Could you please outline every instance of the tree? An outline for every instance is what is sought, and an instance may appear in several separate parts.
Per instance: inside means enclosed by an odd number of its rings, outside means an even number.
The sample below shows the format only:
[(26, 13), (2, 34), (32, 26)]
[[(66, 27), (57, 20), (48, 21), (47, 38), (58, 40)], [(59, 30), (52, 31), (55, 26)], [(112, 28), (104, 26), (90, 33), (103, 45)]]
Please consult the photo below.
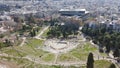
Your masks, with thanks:
[(5, 42), (5, 43), (7, 47), (12, 46), (12, 42), (10, 40), (6, 39)]
[(116, 68), (115, 64), (112, 63), (109, 68)]
[(32, 31), (30, 33), (31, 38), (32, 37), (34, 36), (34, 35)]
[(87, 68), (94, 68), (94, 61), (93, 54), (91, 53), (89, 53), (87, 63)]
[(66, 22), (63, 23), (55, 22), (57, 20), (49, 22), (51, 23), (51, 27), (47, 34), (48, 36), (49, 38), (49, 36), (53, 37), (62, 38), (60, 37), (64, 38), (68, 38), (70, 34), (71, 35), (74, 35), (72, 34), (77, 35), (78, 32), (77, 32), (79, 29), (79, 24), (78, 23)]
[(25, 31), (26, 29), (26, 25), (22, 25), (22, 30)]
[(113, 53), (114, 58), (115, 57), (119, 57), (120, 55), (119, 56), (120, 53), (118, 48), (117, 47)]
[(36, 32), (34, 28), (33, 30), (30, 31), (30, 36), (32, 37), (36, 36)]
[(111, 44), (110, 45), (111, 38), (110, 34), (106, 33), (104, 37), (104, 43), (103, 44), (105, 45), (106, 49), (106, 53), (109, 53), (110, 52), (110, 48)]
[(33, 36), (36, 36), (36, 32), (34, 28), (33, 31)]

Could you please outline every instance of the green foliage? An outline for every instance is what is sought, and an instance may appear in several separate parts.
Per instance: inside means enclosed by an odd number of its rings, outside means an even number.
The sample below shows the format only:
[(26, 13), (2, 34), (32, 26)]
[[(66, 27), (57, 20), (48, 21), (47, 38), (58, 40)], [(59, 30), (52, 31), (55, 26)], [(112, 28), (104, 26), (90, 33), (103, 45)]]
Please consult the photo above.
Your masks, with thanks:
[(8, 45), (6, 45), (2, 42), (0, 42), (0, 48), (6, 47)]
[(114, 57), (120, 57), (120, 53), (118, 48), (114, 50), (116, 51), (113, 52)]
[(87, 68), (94, 68), (94, 61), (93, 54), (91, 53), (89, 53), (87, 63)]
[[(70, 52), (71, 55), (77, 58), (81, 61), (86, 61), (88, 59), (86, 59), (88, 56), (89, 52), (96, 52), (97, 50), (98, 49), (94, 47), (89, 43), (85, 43), (87, 44), (83, 44), (77, 45), (79, 46), (75, 49), (74, 49), (71, 51)], [(82, 43), (82, 42), (81, 41), (81, 43)], [(84, 42), (83, 41), (83, 43), (84, 43)]]
[(62, 54), (58, 57), (59, 59), (59, 61), (66, 62), (72, 61), (76, 61), (76, 57), (75, 59), (71, 54), (64, 53), (66, 54)]
[(0, 34), (0, 38), (3, 38), (5, 35), (4, 34)]
[(13, 46), (12, 42), (10, 40), (6, 39), (5, 42), (0, 42), (0, 48), (6, 47)]
[(52, 61), (53, 61), (55, 57), (54, 54), (48, 54), (44, 56), (43, 55), (42, 59), (47, 62)]
[(112, 63), (109, 68), (116, 68), (115, 64)]
[(98, 60), (94, 62), (94, 68), (110, 68), (112, 63), (108, 61), (104, 60)]
[(66, 38), (70, 35), (75, 34), (73, 35), (77, 34), (77, 32), (79, 29), (79, 24), (77, 23), (54, 23), (54, 21), (51, 25), (51, 27), (47, 34), (49, 38), (50, 37), (57, 37), (57, 38), (61, 37)]
[(94, 24), (94, 26), (89, 26), (88, 22), (87, 24), (84, 25), (82, 29), (82, 32), (86, 35), (91, 37), (94, 43), (95, 43), (101, 46), (102, 47), (106, 47), (106, 53), (109, 53), (111, 49), (113, 49), (120, 48), (120, 32), (118, 32), (112, 29), (112, 27), (106, 27), (106, 25), (104, 24)]

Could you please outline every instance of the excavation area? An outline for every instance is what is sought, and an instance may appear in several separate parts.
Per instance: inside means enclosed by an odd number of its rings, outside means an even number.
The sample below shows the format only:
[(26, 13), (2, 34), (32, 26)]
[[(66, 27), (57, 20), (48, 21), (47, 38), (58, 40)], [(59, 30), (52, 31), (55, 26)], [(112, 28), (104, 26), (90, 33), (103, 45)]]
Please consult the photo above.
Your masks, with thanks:
[(43, 50), (53, 53), (65, 53), (75, 48), (76, 48), (79, 43), (77, 40), (77, 39), (66, 40), (56, 39), (49, 39), (45, 41), (43, 48)]

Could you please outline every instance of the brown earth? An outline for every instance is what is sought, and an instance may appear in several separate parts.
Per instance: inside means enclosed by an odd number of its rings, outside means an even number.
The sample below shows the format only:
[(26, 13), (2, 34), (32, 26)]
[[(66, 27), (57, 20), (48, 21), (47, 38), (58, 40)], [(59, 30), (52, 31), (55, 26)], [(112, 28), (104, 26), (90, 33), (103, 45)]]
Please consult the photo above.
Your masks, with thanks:
[(13, 62), (11, 62), (0, 60), (0, 68), (19, 68), (18, 65)]

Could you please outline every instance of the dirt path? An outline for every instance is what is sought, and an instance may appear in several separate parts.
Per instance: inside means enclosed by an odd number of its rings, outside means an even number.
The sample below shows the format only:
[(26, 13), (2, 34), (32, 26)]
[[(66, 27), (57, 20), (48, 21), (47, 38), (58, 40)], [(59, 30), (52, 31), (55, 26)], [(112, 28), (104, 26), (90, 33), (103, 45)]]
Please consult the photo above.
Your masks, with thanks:
[[(15, 56), (9, 55), (4, 53), (3, 54), (0, 54), (0, 56), (11, 57), (11, 58), (18, 58), (18, 59), (28, 59), (28, 60), (38, 64), (43, 64), (43, 65), (64, 65), (64, 66), (70, 66), (70, 65), (85, 65), (86, 64), (86, 62), (57, 62), (58, 54), (56, 55), (56, 58), (55, 58), (54, 63), (51, 62), (43, 62), (43, 61), (39, 61), (39, 60), (37, 60), (37, 58), (32, 58), (32, 57), (26, 56), (26, 57), (15, 57)], [(57, 62), (57, 63), (56, 62)]]
[(26, 38), (26, 37), (21, 38), (23, 39), (22, 43), (18, 46), (23, 46), (25, 44)]
[(17, 66), (18, 65), (13, 62), (11, 62), (0, 60), (0, 68), (20, 68)]
[(44, 32), (50, 27), (48, 26), (44, 28), (43, 29), (37, 36), (33, 37), (37, 39), (43, 39), (41, 37)]
[(54, 64), (57, 64), (58, 54), (55, 54), (55, 57)]
[[(33, 58), (29, 56), (23, 57), (17, 57), (3, 53), (1, 54), (0, 55), (1, 56), (9, 57), (13, 58), (24, 59), (28, 59), (28, 60), (38, 64), (47, 65), (62, 65), (66, 66), (77, 65), (82, 66), (86, 65), (86, 61), (82, 61), (70, 62), (57, 62), (58, 56), (60, 54), (56, 54), (56, 55), (55, 59), (53, 63), (51, 62), (46, 62), (38, 60), (37, 59), (39, 58)], [(95, 56), (94, 60), (106, 60), (110, 61), (114, 63), (117, 63), (113, 60), (115, 59), (109, 58), (105, 58), (107, 57), (102, 58), (104, 57), (99, 57), (99, 59), (96, 57)], [(119, 68), (119, 67), (118, 66), (118, 68)]]
[[(36, 36), (33, 38), (45, 40), (41, 38), (42, 34), (50, 27), (48, 26), (46, 27)], [(21, 38), (23, 39), (23, 40), (19, 46), (23, 46), (24, 45), (26, 41), (26, 37)]]
[[(14, 58), (18, 58), (21, 59), (19, 58), (28, 59), (30, 61), (31, 61), (38, 64), (49, 65), (62, 65), (67, 66), (76, 65), (80, 65), (81, 66), (86, 65), (86, 61), (82, 61), (70, 62), (57, 62), (58, 56), (60, 54), (55, 54), (55, 59), (53, 63), (51, 62), (45, 62), (37, 59), (40, 59), (38, 58), (33, 58), (29, 56), (23, 57), (17, 57), (3, 53), (1, 54), (0, 55), (1, 56), (2, 56)], [(102, 59), (110, 61), (114, 63), (116, 63), (116, 61), (114, 59), (110, 58), (103, 57), (105, 58), (101, 57), (101, 55), (99, 54), (95, 54), (96, 57), (94, 59), (96, 60), (104, 60)], [(36, 36), (34, 37), (37, 39), (41, 39), (42, 34), (50, 27), (48, 26), (46, 27)], [(23, 40), (21, 44), (19, 45), (22, 46), (23, 46), (26, 40), (26, 38), (23, 38)], [(83, 37), (83, 40), (79, 40), (81, 41), (85, 41)], [(98, 58), (97, 56), (100, 56), (99, 59)], [(93, 44), (92, 42), (91, 44)], [(94, 46), (96, 46), (95, 44)]]

